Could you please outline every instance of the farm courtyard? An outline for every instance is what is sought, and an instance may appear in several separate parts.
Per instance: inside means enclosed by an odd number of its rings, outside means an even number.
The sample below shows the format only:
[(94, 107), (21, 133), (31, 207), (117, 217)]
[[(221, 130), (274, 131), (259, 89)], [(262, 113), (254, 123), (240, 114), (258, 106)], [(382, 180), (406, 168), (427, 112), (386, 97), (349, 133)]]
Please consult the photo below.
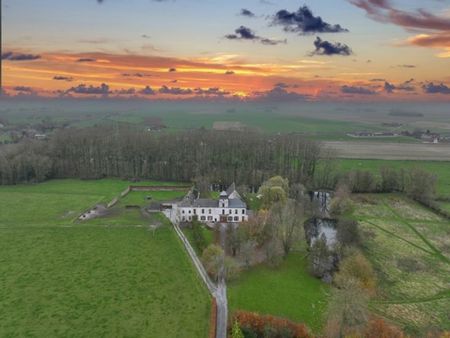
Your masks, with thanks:
[[(209, 329), (210, 299), (206, 290), (200, 282), (175, 233), (159, 215), (149, 217), (141, 214), (138, 209), (126, 210), (120, 201), (113, 209), (111, 218), (96, 219), (84, 224), (74, 222), (81, 213), (97, 203), (109, 201), (127, 187), (128, 182), (117, 180), (87, 181), (65, 180), (33, 185), (0, 187), (0, 285), (0, 337), (22, 336), (45, 337), (100, 336), (205, 337)], [(154, 192), (153, 198), (157, 200), (172, 199), (184, 193), (169, 191), (166, 197), (164, 192)], [(147, 203), (141, 193), (131, 193), (127, 197), (134, 204)], [(158, 182), (140, 182), (144, 185), (161, 184)], [(153, 192), (147, 192), (145, 198), (151, 198)], [(148, 227), (155, 224), (159, 227), (155, 230)]]

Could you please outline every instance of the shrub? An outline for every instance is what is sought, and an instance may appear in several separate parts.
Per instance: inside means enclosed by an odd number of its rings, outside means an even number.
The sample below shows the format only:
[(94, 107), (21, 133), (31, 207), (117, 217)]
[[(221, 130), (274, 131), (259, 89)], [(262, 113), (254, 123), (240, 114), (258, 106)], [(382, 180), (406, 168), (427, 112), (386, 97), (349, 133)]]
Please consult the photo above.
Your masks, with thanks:
[(234, 321), (238, 323), (246, 337), (267, 337), (300, 338), (309, 338), (313, 336), (309, 334), (307, 327), (303, 324), (298, 324), (288, 320), (268, 315), (260, 315), (256, 313), (239, 311), (234, 314)]
[(426, 204), (433, 200), (435, 196), (437, 178), (435, 176), (421, 169), (415, 168), (410, 170), (408, 176), (408, 183), (406, 188), (406, 192), (409, 197), (415, 200)]
[(316, 240), (312, 246), (310, 251), (309, 258), (309, 269), (311, 274), (316, 277), (324, 279), (326, 281), (331, 282), (331, 275), (335, 268), (335, 258), (333, 252), (331, 252), (327, 245), (326, 239), (323, 235), (322, 237)]
[(334, 280), (338, 287), (344, 287), (349, 280), (354, 280), (358, 283), (360, 288), (365, 291), (372, 296), (375, 292), (376, 286), (376, 280), (375, 273), (370, 262), (366, 259), (362, 253), (358, 251), (353, 251), (352, 253), (342, 260), (339, 266), (339, 272), (335, 274), (335, 278)]
[(381, 183), (381, 192), (387, 193), (399, 191), (402, 191), (403, 187), (402, 176), (398, 171), (390, 167), (383, 167), (380, 169)]
[(382, 319), (377, 319), (369, 322), (366, 329), (364, 333), (364, 338), (401, 338), (405, 337), (402, 331), (396, 327), (388, 324)]
[(376, 181), (374, 175), (369, 171), (355, 170), (348, 173), (348, 178), (349, 182), (352, 192), (359, 193), (367, 193), (376, 191), (377, 186)]
[(231, 338), (244, 338), (244, 335), (240, 327), (238, 322), (236, 321), (234, 321), (232, 329)]
[(202, 257), (202, 262), (206, 270), (211, 277), (217, 280), (219, 276), (219, 273), (224, 262), (225, 256), (223, 249), (219, 245), (212, 244), (207, 247), (203, 252)]
[(202, 226), (198, 221), (194, 221), (192, 224), (193, 241), (194, 246), (198, 249), (199, 252), (203, 252), (207, 245), (207, 241), (202, 230)]
[(368, 313), (368, 298), (365, 292), (359, 287), (359, 282), (352, 278), (345, 279), (340, 287), (333, 290), (333, 294), (329, 303), (327, 321), (325, 329), (325, 336), (328, 338), (355, 337), (362, 337), (362, 332), (367, 325)]
[(356, 246), (360, 245), (361, 241), (361, 237), (359, 231), (359, 227), (357, 222), (353, 220), (343, 219), (339, 219), (337, 226), (337, 234), (336, 234), (338, 242), (343, 246)]

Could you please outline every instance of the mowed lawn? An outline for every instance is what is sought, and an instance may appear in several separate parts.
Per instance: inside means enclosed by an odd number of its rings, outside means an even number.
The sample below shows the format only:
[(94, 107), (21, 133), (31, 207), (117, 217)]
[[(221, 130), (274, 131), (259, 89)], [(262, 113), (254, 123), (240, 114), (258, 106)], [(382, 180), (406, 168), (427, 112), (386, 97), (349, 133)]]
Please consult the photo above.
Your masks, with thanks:
[(260, 266), (243, 273), (238, 280), (229, 285), (228, 295), (230, 311), (243, 310), (283, 317), (300, 323), (304, 323), (314, 331), (320, 331), (323, 324), (323, 316), (327, 307), (329, 286), (310, 275), (307, 270), (307, 262), (305, 257), (297, 253), (292, 253), (278, 268), (274, 269), (264, 266)]
[[(77, 224), (72, 221), (82, 211), (100, 201), (108, 201), (126, 188), (129, 182), (117, 180), (87, 181), (63, 180), (36, 185), (9, 187), (0, 187), (0, 295), (0, 337), (30, 336), (39, 337), (206, 337), (209, 329), (210, 297), (198, 277), (188, 257), (173, 230), (162, 217), (143, 218), (138, 210), (118, 211), (118, 221), (108, 225), (92, 223)], [(147, 226), (157, 220), (159, 227), (156, 231)]]

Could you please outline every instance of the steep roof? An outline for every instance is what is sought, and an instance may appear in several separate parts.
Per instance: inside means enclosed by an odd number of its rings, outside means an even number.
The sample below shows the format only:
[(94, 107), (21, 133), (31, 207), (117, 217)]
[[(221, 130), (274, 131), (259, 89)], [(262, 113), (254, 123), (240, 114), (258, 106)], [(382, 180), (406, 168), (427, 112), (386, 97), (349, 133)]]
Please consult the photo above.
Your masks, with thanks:
[(236, 189), (235, 184), (236, 183), (232, 183), (228, 188), (226, 191), (227, 196), (231, 195)]

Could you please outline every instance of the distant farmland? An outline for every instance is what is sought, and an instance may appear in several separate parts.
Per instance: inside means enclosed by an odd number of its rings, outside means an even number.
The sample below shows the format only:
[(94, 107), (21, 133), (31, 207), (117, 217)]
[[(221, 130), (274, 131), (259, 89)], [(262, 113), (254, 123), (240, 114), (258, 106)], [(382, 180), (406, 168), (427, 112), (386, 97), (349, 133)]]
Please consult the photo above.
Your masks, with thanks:
[(450, 145), (436, 144), (420, 144), (376, 142), (340, 142), (323, 142), (325, 147), (335, 150), (334, 154), (339, 158), (362, 159), (373, 159), (396, 160), (420, 160), (443, 161), (450, 161)]

